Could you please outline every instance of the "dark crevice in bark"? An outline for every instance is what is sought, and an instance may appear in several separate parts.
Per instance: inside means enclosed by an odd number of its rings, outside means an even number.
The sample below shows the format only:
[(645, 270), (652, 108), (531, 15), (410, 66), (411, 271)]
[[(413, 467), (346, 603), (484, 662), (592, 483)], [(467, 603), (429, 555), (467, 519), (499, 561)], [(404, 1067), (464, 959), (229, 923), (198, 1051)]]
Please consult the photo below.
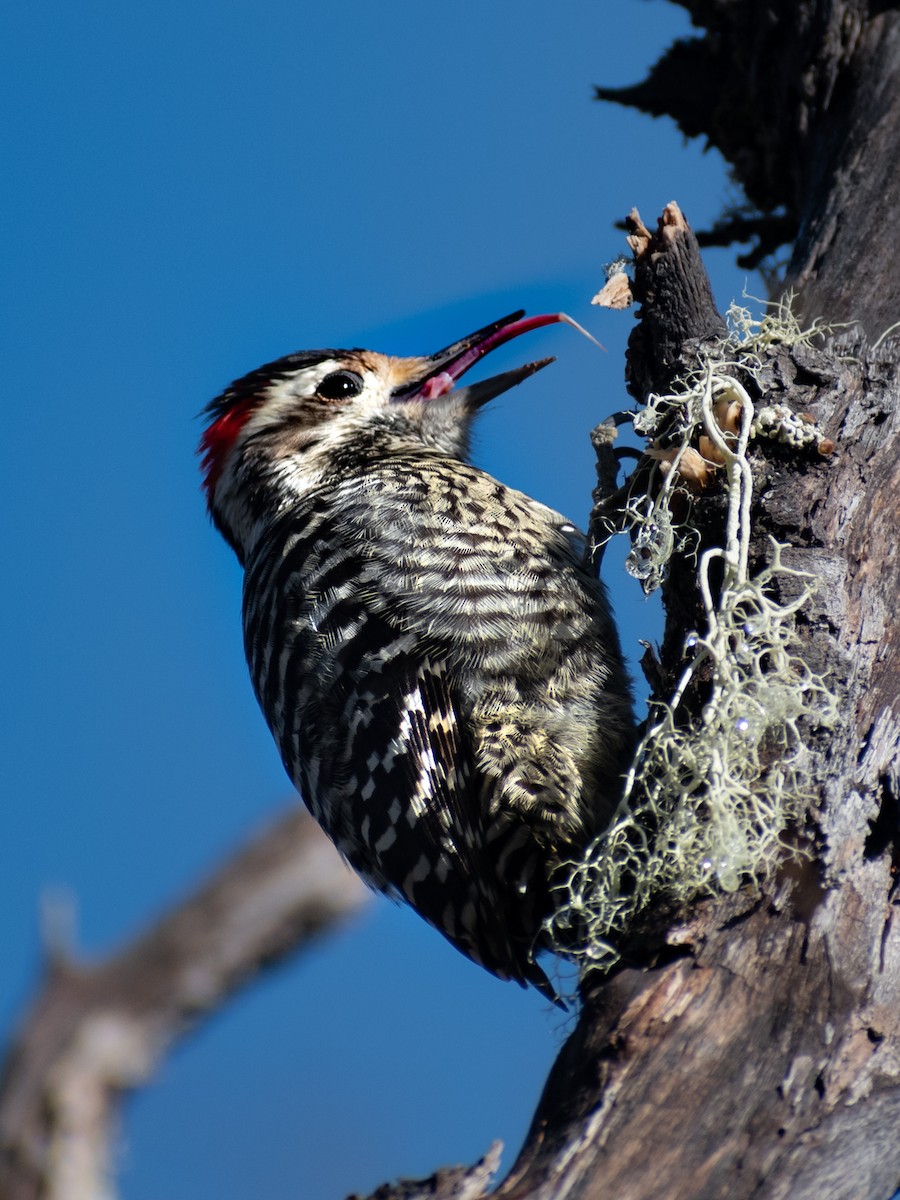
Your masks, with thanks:
[(879, 780), (881, 802), (876, 816), (870, 823), (870, 833), (866, 840), (864, 850), (865, 857), (869, 859), (879, 859), (885, 852), (890, 851), (895, 869), (900, 868), (900, 803), (888, 775), (884, 773)]

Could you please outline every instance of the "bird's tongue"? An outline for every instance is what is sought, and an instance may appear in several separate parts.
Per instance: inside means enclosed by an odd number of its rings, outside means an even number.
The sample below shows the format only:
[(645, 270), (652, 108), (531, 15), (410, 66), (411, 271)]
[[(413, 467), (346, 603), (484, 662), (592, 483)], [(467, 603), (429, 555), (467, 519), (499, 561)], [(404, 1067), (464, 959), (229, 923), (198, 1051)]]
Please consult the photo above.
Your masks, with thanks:
[(569, 320), (564, 314), (541, 314), (529, 317), (516, 313), (438, 353), (434, 358), (439, 365), (438, 371), (426, 378), (418, 392), (420, 399), (429, 400), (447, 394), (454, 386), (456, 381), (478, 361), (499, 346), (529, 331), (551, 324)]
[(454, 386), (455, 380), (450, 373), (444, 371), (439, 374), (428, 378), (420, 390), (420, 397), (424, 400), (432, 400), (450, 392)]

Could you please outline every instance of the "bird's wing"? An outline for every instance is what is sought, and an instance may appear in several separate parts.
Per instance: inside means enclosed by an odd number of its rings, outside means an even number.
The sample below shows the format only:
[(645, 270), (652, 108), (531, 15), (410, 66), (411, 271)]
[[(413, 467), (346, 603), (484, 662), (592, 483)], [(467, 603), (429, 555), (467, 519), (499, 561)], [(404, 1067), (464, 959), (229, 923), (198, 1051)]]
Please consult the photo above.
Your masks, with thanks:
[[(520, 922), (529, 898), (513, 897), (503, 885), (498, 861), (517, 832), (501, 823), (495, 831), (480, 799), (469, 734), (455, 702), (453, 681), (445, 662), (399, 648), (395, 642), (382, 669), (373, 671), (371, 661), (340, 675), (350, 686), (341, 699), (344, 718), (352, 710), (353, 739), (346, 752), (346, 776), (341, 782), (345, 809), (358, 850), (349, 860), (388, 892), (406, 900), (457, 947), (497, 975), (531, 983), (556, 999), (542, 971), (531, 961), (531, 940), (537, 928), (525, 933)], [(367, 633), (372, 638), (378, 618), (370, 617)], [(386, 623), (384, 637), (392, 632)]]

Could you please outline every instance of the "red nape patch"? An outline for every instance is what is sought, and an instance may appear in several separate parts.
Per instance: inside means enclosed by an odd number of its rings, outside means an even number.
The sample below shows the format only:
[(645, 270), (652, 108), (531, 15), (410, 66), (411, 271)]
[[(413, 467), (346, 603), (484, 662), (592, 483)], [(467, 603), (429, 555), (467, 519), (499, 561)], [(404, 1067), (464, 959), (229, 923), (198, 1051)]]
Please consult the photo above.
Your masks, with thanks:
[(220, 416), (206, 429), (201, 438), (199, 446), (203, 484), (208, 504), (211, 505), (214, 489), (223, 469), (226, 457), (242, 428), (248, 419), (257, 401), (255, 397), (249, 397), (230, 408)]

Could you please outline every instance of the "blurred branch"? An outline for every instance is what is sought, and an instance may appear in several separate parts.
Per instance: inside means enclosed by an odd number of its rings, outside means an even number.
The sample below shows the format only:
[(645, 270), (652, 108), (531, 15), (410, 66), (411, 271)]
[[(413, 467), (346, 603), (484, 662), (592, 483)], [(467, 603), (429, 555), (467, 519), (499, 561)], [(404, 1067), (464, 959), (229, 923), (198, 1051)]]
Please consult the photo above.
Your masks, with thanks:
[(49, 963), (46, 980), (11, 1048), (0, 1082), (0, 1196), (5, 1200), (98, 1200), (111, 1195), (110, 1166), (118, 1106), (124, 1092), (145, 1082), (178, 1037), (215, 1010), (262, 967), (311, 942), (360, 909), (369, 893), (355, 875), (345, 866), (307, 813), (297, 807), (218, 869), (212, 878), (125, 949), (95, 966), (56, 959)]

